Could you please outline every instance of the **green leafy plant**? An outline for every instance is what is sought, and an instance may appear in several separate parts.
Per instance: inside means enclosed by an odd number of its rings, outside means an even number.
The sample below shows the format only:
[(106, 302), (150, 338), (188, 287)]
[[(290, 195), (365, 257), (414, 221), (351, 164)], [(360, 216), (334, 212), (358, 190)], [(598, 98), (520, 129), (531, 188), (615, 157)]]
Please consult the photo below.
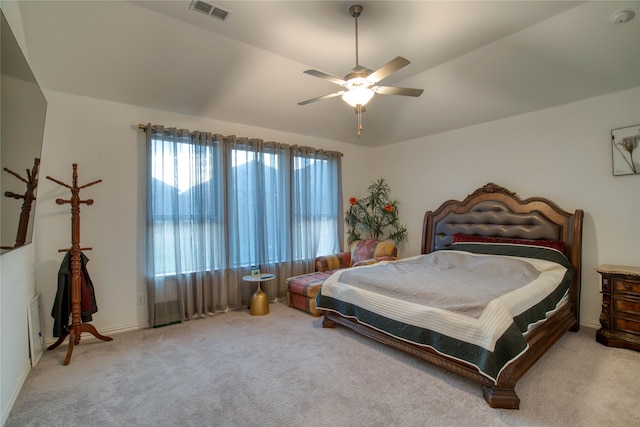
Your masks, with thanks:
[(390, 199), (390, 187), (382, 177), (368, 186), (368, 195), (360, 198), (353, 197), (349, 198), (350, 206), (346, 214), (345, 220), (348, 227), (348, 242), (365, 239), (384, 240), (392, 240), (397, 244), (406, 240), (407, 236), (407, 228), (399, 223), (398, 201)]

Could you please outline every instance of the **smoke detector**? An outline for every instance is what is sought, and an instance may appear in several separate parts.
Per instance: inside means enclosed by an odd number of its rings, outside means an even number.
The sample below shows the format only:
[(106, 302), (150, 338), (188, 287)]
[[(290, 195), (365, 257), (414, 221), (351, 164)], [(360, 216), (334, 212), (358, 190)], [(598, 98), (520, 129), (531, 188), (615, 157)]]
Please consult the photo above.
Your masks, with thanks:
[(615, 12), (612, 14), (610, 19), (612, 23), (616, 24), (620, 24), (625, 23), (633, 19), (635, 15), (635, 14), (632, 10), (628, 9), (623, 9), (625, 10), (619, 10)]

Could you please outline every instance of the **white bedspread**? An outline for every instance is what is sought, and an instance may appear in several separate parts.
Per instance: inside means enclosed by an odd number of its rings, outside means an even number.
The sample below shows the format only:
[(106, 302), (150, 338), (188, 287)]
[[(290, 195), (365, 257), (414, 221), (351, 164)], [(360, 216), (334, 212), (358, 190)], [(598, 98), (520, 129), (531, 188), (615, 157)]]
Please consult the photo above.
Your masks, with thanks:
[(539, 259), (479, 254), (453, 250), (436, 252), (405, 259), (338, 271), (325, 281), (321, 291), (322, 296), (339, 300), (404, 324), (426, 329), (493, 351), (497, 341), (513, 323), (515, 317), (539, 302), (556, 289), (567, 271), (565, 267), (554, 262)]

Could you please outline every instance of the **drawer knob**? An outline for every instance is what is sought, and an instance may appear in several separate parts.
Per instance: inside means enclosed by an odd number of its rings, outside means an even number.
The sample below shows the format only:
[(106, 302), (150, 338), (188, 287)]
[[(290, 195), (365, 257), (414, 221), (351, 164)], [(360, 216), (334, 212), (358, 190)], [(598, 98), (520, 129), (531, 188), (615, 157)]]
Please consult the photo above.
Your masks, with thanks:
[(625, 284), (625, 289), (627, 290), (631, 290), (632, 288), (633, 287), (629, 284)]

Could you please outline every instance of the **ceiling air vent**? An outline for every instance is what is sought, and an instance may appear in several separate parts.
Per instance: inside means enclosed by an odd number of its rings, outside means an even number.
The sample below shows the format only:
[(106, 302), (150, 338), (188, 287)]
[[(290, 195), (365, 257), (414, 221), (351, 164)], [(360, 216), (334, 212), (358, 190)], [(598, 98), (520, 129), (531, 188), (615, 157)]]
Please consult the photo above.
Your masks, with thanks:
[(200, 0), (195, 0), (191, 2), (189, 8), (191, 9), (223, 21), (227, 20), (230, 14), (230, 12), (213, 5)]

